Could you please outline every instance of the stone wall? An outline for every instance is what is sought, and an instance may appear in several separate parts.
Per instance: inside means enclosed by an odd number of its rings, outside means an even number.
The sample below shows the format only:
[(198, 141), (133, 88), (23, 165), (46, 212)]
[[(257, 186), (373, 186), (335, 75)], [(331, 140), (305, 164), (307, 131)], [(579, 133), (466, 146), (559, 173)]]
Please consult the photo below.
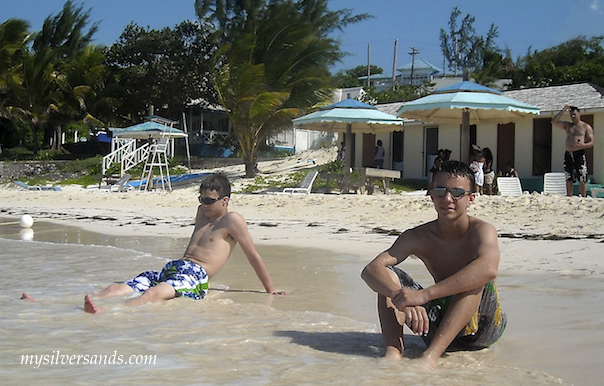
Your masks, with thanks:
[(12, 182), (12, 181), (23, 178), (30, 178), (34, 176), (46, 174), (58, 174), (59, 168), (64, 164), (71, 161), (35, 161), (13, 162), (5, 161), (0, 163), (0, 183)]
[[(50, 179), (56, 179), (76, 177), (72, 172), (69, 176), (60, 174), (60, 166), (73, 161), (24, 161), (18, 162), (8, 161), (0, 162), (0, 183), (5, 183), (24, 178), (29, 178), (40, 175), (45, 175)], [(215, 168), (243, 164), (242, 158), (211, 158), (191, 157), (191, 169), (211, 169)], [(186, 159), (184, 166), (187, 166)]]

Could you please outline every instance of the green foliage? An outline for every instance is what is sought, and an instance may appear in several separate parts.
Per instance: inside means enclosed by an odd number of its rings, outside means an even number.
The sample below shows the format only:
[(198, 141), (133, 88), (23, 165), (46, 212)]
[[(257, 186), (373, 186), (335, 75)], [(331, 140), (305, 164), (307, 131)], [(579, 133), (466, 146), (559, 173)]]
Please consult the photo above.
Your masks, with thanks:
[(10, 148), (3, 148), (3, 152), (1, 156), (2, 160), (30, 160), (34, 158), (34, 155), (32, 150), (26, 148), (21, 146)]
[(78, 138), (88, 138), (89, 134), (89, 129), (87, 125), (81, 121), (77, 121), (75, 122), (71, 122), (65, 125), (63, 132), (66, 134), (66, 143), (70, 143), (74, 142), (74, 135), (77, 131)]
[(462, 12), (456, 7), (454, 7), (450, 16), (448, 32), (441, 28), (440, 34), (441, 48), (446, 59), (450, 70), (469, 68), (474, 72), (481, 70), (485, 62), (485, 52), (490, 51), (498, 52), (498, 49), (495, 43), (495, 39), (499, 36), (498, 28), (492, 23), (486, 36), (477, 35), (474, 27), (475, 17), (468, 14), (463, 18), (459, 26), (458, 19)]
[(114, 107), (121, 116), (128, 117), (134, 122), (140, 122), (148, 113), (148, 105), (154, 105), (156, 114), (178, 120), (183, 107), (193, 100), (202, 98), (209, 103), (214, 103), (216, 99), (214, 90), (208, 83), (210, 58), (213, 54), (216, 46), (210, 42), (209, 35), (199, 23), (185, 21), (171, 29), (167, 28), (156, 30), (142, 27), (135, 24), (128, 25), (115, 43), (106, 52), (110, 83), (105, 94), (110, 100), (119, 100), (121, 105)]
[(60, 169), (61, 172), (70, 173), (82, 173), (86, 175), (101, 175), (101, 170), (102, 156), (95, 156), (80, 160), (71, 161), (64, 164)]
[[(334, 77), (334, 87), (341, 88), (347, 88), (363, 86), (363, 82), (359, 78), (367, 75), (367, 65), (361, 65), (355, 67), (351, 69), (343, 70), (338, 71)], [(382, 68), (374, 65), (370, 65), (371, 75), (382, 74), (383, 70)]]
[(360, 100), (367, 103), (374, 104), (381, 103), (402, 102), (414, 100), (424, 96), (428, 95), (433, 91), (435, 84), (427, 81), (420, 85), (395, 84), (392, 89), (385, 90), (377, 92), (374, 86), (366, 89), (366, 93), (361, 96)]
[[(72, 1), (68, 0), (59, 14), (47, 17), (40, 32), (29, 35), (34, 37), (31, 48), (27, 45), (31, 42), (25, 38), (17, 51), (16, 60), (9, 61), (10, 69), (2, 69), (3, 74), (7, 72), (11, 75), (2, 77), (6, 92), (0, 110), (3, 116), (13, 119), (19, 119), (27, 122), (33, 132), (32, 142), (26, 143), (32, 145), (35, 155), (40, 147), (40, 141), (47, 141), (54, 136), (56, 146), (60, 134), (58, 130), (65, 121), (85, 117), (85, 98), (90, 89), (90, 85), (82, 83), (83, 78), (91, 79), (88, 70), (95, 68), (90, 60), (80, 61), (83, 56), (91, 55), (98, 50), (90, 46), (92, 38), (98, 27), (96, 23), (85, 32), (89, 20), (89, 12), (84, 12), (82, 6), (76, 7)], [(100, 57), (96, 54), (95, 59), (98, 65)]]
[(329, 173), (342, 173), (342, 171), (345, 165), (344, 164), (344, 160), (340, 158), (338, 158), (320, 167), (320, 172)]
[(590, 82), (600, 86), (604, 85), (604, 48), (602, 44), (604, 36), (599, 36), (588, 38), (581, 36), (554, 47), (539, 51), (530, 52), (525, 56), (519, 59), (515, 69), (511, 71), (512, 88), (527, 87), (542, 87), (552, 85), (558, 85), (579, 82)]
[(244, 158), (247, 177), (254, 177), (257, 173), (258, 146), (270, 135), (291, 126), (291, 119), (301, 114), (303, 110), (327, 99), (331, 78), (328, 68), (343, 56), (337, 41), (329, 36), (330, 32), (346, 25), (363, 19), (364, 15), (352, 16), (350, 10), (329, 11), (326, 0), (304, 1), (249, 2), (211, 1), (196, 1), (197, 15), (208, 24), (220, 29), (216, 34), (223, 44), (213, 59), (213, 79), (220, 103), (225, 107)]
[(290, 173), (285, 176), (277, 176), (273, 177), (265, 176), (256, 176), (251, 184), (249, 184), (242, 187), (240, 193), (252, 193), (268, 189), (279, 189), (298, 186), (305, 177), (308, 171), (304, 170), (301, 170)]

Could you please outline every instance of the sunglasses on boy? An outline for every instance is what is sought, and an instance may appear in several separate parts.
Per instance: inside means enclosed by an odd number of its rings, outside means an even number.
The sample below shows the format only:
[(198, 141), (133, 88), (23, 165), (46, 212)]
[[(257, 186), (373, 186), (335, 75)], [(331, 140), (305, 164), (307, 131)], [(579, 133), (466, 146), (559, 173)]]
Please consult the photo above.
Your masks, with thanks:
[(211, 205), (220, 200), (225, 196), (217, 198), (205, 197), (199, 196), (198, 199), (201, 204), (203, 204), (207, 206)]
[(432, 189), (432, 194), (436, 197), (440, 198), (444, 197), (448, 191), (454, 199), (459, 199), (463, 197), (470, 194), (473, 193), (462, 188), (456, 188), (458, 187), (453, 188), (439, 187), (435, 187), (433, 188)]

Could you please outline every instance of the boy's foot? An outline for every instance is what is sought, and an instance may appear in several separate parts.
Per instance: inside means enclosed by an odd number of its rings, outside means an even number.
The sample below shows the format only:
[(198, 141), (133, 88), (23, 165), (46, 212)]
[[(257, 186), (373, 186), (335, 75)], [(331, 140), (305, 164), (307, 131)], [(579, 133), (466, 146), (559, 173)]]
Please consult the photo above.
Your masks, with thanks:
[(36, 300), (27, 294), (25, 293), (23, 293), (20, 299), (23, 300), (36, 301)]
[(100, 312), (101, 310), (99, 307), (94, 304), (92, 300), (90, 295), (86, 295), (85, 297), (84, 308), (86, 312), (94, 314)]
[(388, 360), (401, 360), (403, 357), (401, 351), (394, 347), (390, 346), (386, 348), (386, 352), (385, 353), (384, 358)]

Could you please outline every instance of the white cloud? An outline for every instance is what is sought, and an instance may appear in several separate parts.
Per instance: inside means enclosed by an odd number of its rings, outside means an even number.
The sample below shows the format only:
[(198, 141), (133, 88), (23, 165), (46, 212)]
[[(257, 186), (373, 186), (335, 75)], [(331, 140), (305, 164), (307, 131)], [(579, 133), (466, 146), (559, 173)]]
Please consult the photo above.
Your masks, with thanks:
[(595, 11), (597, 11), (599, 8), (599, 0), (594, 0), (592, 4), (590, 6), (591, 9)]

